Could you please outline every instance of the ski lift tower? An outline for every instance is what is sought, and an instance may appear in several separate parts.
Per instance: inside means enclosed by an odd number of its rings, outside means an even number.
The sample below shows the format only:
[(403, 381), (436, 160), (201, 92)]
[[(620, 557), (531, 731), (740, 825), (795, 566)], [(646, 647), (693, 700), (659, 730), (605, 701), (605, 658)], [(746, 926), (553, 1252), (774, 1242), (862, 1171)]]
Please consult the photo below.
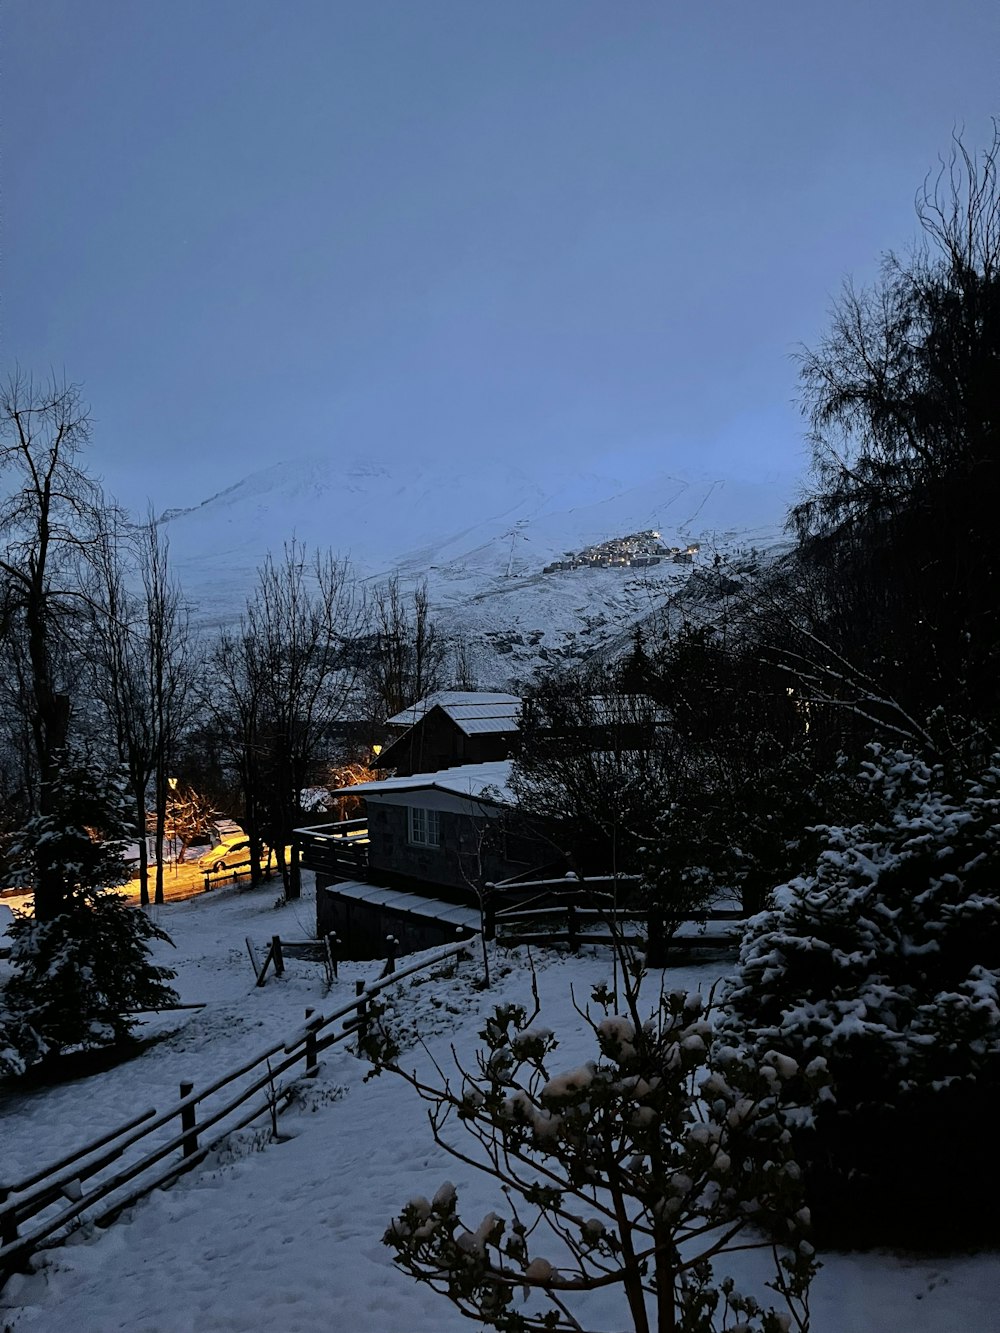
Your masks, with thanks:
[(529, 540), (523, 534), (521, 530), (525, 527), (528, 521), (527, 519), (519, 519), (510, 530), (504, 534), (504, 538), (510, 537), (511, 541), (508, 562), (504, 577), (509, 578), (513, 576), (513, 565), (515, 546), (517, 538), (520, 534), (524, 540)]

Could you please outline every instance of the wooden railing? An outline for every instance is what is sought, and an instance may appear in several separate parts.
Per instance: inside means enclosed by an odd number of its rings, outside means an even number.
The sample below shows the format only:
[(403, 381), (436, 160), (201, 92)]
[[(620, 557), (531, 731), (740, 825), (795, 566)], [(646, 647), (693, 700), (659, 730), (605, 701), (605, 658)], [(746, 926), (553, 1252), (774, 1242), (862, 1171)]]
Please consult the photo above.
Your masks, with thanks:
[[(357, 982), (354, 999), (325, 1015), (309, 1008), (303, 1027), (197, 1091), (192, 1082), (181, 1082), (179, 1100), (160, 1113), (153, 1107), (12, 1185), (0, 1186), (0, 1284), (45, 1242), (58, 1243), (58, 1234), (86, 1214), (95, 1225), (108, 1225), (125, 1209), (156, 1188), (163, 1187), (199, 1163), (228, 1136), (266, 1114), (282, 1110), (299, 1078), (317, 1075), (319, 1053), (354, 1034), (363, 1033), (372, 999), (388, 986), (468, 951), (469, 941), (452, 944), (404, 968), (395, 970), (396, 942), (390, 936), (386, 961), (378, 980)], [(180, 1128), (111, 1175), (103, 1173), (135, 1146), (176, 1121)], [(248, 1075), (251, 1080), (199, 1117), (199, 1108)], [(279, 1080), (298, 1066), (302, 1067), (283, 1083)]]
[(577, 946), (579, 927), (584, 920), (601, 919), (613, 911), (616, 921), (628, 918), (626, 906), (638, 882), (638, 876), (604, 877), (583, 880), (571, 874), (563, 877), (485, 885), (484, 933), (487, 939), (497, 938), (502, 942), (545, 943), (569, 942), (572, 948)]
[(368, 852), (367, 819), (359, 818), (294, 830), (294, 845), (300, 854), (302, 867), (341, 880), (355, 880), (366, 881), (368, 876)]
[[(663, 914), (654, 907), (637, 901), (635, 891), (641, 878), (635, 875), (582, 878), (570, 874), (562, 878), (485, 885), (484, 938), (508, 944), (567, 944), (575, 951), (582, 944), (610, 944), (619, 941), (646, 946), (650, 960), (659, 965), (669, 941), (664, 936)], [(687, 935), (673, 942), (676, 947), (695, 949), (727, 947), (739, 942), (739, 932), (725, 934)], [(680, 922), (743, 922), (746, 913), (739, 909), (712, 908), (683, 914)], [(642, 934), (628, 931), (638, 923), (642, 923)]]

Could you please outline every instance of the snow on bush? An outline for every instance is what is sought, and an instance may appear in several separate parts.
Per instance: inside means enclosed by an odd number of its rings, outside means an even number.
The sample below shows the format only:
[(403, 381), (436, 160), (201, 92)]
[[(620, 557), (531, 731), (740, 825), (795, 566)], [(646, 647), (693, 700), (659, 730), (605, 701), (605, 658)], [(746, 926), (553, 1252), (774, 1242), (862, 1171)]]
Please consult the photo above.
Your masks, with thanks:
[(949, 793), (943, 774), (912, 755), (875, 748), (861, 775), (871, 804), (869, 817), (850, 827), (823, 827), (824, 844), (814, 871), (783, 886), (773, 897), (774, 907), (751, 920), (743, 943), (737, 976), (727, 995), (724, 1039), (747, 1044), (760, 1055), (771, 1049), (797, 1061), (806, 1073), (827, 1069), (833, 1081), (814, 1111), (797, 1122), (800, 1150), (812, 1158), (814, 1186), (821, 1191), (840, 1190), (849, 1179), (854, 1200), (877, 1200), (882, 1211), (929, 1222), (934, 1206), (967, 1205), (980, 1194), (985, 1176), (996, 1180), (998, 1156), (992, 1131), (987, 1131), (974, 1163), (959, 1143), (986, 1130), (1000, 1084), (1000, 761), (994, 759), (981, 774)]
[[(534, 1015), (515, 1004), (499, 1005), (486, 1022), (475, 1064), (431, 1079), (401, 1068), (395, 1044), (388, 1043), (382, 1067), (403, 1077), (429, 1105), (433, 1136), (448, 1152), (496, 1177), (507, 1204), (474, 1226), (461, 1217), (458, 1193), (448, 1181), (430, 1201), (415, 1197), (390, 1224), (384, 1237), (400, 1268), (449, 1298), (467, 1317), (506, 1333), (593, 1328), (587, 1293), (601, 1293), (603, 1328), (616, 1290), (614, 1326), (705, 1333), (723, 1329), (761, 1330), (808, 1329), (807, 1289), (815, 1266), (797, 1166), (780, 1116), (789, 1076), (800, 1090), (803, 1078), (794, 1062), (778, 1056), (757, 1060), (734, 1047), (717, 1050), (714, 1067), (706, 1064), (712, 1021), (700, 995), (660, 992), (650, 1013), (641, 1009), (638, 968), (616, 995), (601, 985), (592, 995), (599, 1012), (581, 1014), (592, 1032), (597, 1058), (567, 1070), (555, 1065), (556, 1036), (535, 1023)], [(778, 1313), (713, 1276), (713, 1263), (731, 1248), (772, 1248), (778, 1263), (772, 1283), (788, 1306)], [(456, 1144), (450, 1128), (461, 1125), (469, 1138)]]

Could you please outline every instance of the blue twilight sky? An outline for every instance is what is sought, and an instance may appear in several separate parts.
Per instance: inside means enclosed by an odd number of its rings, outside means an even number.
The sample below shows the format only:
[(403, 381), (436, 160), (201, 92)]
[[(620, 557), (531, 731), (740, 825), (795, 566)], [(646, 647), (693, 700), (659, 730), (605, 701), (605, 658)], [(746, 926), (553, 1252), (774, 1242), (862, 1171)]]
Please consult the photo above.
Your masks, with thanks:
[(2, 9), (2, 361), (83, 381), (96, 423), (92, 465), (129, 504), (193, 502), (288, 454), (445, 458), (471, 469), (486, 450), (535, 469), (579, 461), (630, 476), (679, 468), (742, 476), (801, 469), (805, 455), (791, 350), (817, 337), (844, 274), (870, 279), (880, 252), (914, 237), (913, 195), (957, 124), (980, 147), (1000, 106), (1000, 5), (994, 0), (326, 0), (7, 0)]

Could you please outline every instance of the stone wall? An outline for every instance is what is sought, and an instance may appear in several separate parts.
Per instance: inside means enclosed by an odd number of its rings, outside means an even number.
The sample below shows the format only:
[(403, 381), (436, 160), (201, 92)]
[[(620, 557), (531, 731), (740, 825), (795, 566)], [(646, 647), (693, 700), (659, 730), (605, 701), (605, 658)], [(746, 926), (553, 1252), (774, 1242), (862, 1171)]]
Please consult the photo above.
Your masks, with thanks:
[[(369, 881), (378, 884), (400, 884), (404, 881), (415, 890), (461, 902), (475, 902), (475, 886), (488, 882), (497, 882), (525, 872), (532, 864), (531, 859), (513, 861), (505, 854), (507, 841), (500, 833), (496, 819), (445, 810), (439, 810), (440, 846), (432, 847), (410, 843), (407, 806), (372, 801), (369, 805)], [(509, 844), (519, 855), (527, 857), (528, 838), (509, 839)], [(545, 848), (539, 843), (535, 865), (545, 855)]]
[(393, 935), (399, 942), (398, 954), (403, 955), (452, 943), (464, 936), (472, 938), (471, 930), (460, 933), (453, 922), (441, 922), (429, 917), (417, 916), (398, 907), (353, 900), (337, 895), (337, 884), (322, 885), (317, 875), (317, 924), (321, 935), (334, 930), (339, 938), (341, 957), (360, 960), (386, 957), (386, 936)]

